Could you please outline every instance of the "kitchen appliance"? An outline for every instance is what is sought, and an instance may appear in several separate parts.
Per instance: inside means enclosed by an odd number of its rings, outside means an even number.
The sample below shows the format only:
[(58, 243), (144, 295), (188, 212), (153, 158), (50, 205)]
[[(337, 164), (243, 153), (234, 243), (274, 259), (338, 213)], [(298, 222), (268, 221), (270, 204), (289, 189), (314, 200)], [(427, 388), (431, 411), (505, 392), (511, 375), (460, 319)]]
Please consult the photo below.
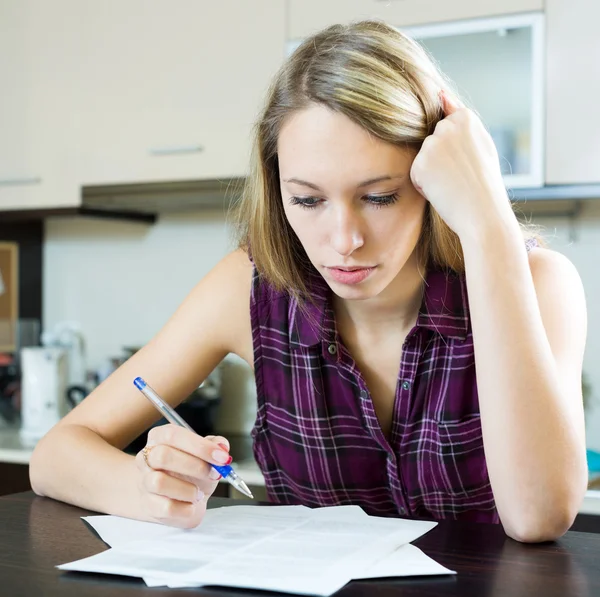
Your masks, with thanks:
[(67, 398), (68, 376), (68, 354), (65, 348), (53, 346), (46, 347), (29, 347), (21, 349), (21, 426), (20, 433), (21, 441), (26, 445), (34, 445), (53, 426), (65, 415), (68, 410)]
[(71, 321), (63, 321), (56, 324), (53, 329), (44, 331), (41, 336), (42, 345), (49, 347), (57, 347), (65, 349), (67, 357), (67, 399), (70, 405), (74, 407), (86, 397), (88, 393), (87, 385), (88, 381), (85, 363), (85, 344), (79, 323)]

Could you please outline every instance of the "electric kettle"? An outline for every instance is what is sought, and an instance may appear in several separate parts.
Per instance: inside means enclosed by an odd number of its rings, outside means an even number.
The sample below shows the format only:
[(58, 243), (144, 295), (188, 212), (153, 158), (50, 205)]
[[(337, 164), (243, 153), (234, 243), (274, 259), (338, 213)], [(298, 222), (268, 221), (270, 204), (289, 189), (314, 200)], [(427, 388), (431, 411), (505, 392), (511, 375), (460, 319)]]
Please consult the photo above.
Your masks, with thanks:
[(26, 445), (33, 445), (69, 411), (67, 400), (68, 368), (68, 357), (66, 348), (56, 347), (27, 347), (21, 349), (21, 371), (22, 375), (21, 390), (21, 428), (20, 433), (21, 441)]

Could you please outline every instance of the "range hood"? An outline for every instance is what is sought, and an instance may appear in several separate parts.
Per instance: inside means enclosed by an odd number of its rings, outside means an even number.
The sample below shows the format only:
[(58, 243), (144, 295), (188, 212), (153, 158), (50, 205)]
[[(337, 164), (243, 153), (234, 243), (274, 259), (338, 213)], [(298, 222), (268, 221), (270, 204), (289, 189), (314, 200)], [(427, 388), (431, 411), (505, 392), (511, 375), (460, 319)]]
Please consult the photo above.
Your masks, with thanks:
[(202, 209), (222, 209), (227, 210), (232, 201), (236, 200), (243, 188), (244, 178), (229, 178), (218, 180), (175, 181), (171, 182), (93, 186), (83, 186), (82, 191), (82, 207), (95, 210), (120, 211), (148, 214), (179, 213)]

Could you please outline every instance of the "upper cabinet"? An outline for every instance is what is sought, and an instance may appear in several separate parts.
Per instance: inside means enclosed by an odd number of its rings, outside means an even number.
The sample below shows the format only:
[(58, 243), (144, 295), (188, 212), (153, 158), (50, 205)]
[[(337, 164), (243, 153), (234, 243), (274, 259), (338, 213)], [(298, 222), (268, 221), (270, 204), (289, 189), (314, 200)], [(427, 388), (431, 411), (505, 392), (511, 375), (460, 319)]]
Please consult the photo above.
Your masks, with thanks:
[(75, 138), (77, 168), (84, 184), (110, 184), (216, 178), (246, 175), (248, 168), (251, 132), (270, 80), (283, 61), (285, 49), (284, 22), (284, 4), (278, 0), (261, 0), (245, 3), (215, 2), (204, 0), (179, 0), (175, 3), (140, 0), (105, 0), (91, 3), (70, 2), (78, 16), (76, 29), (78, 65), (71, 88), (79, 122)]
[(455, 84), (466, 103), (477, 111), (496, 143), (505, 184), (511, 188), (536, 187), (544, 185), (544, 79), (544, 18), (541, 12), (524, 14), (400, 28), (421, 43)]
[[(42, 207), (51, 195), (55, 205), (72, 206), (77, 200), (76, 187), (63, 177), (67, 166), (61, 143), (64, 121), (58, 108), (67, 90), (59, 86), (60, 71), (54, 63), (51, 69), (47, 63), (51, 58), (52, 48), (46, 45), (44, 24), (39, 21), (36, 9), (41, 0), (8, 0), (0, 3), (0, 79), (3, 83), (0, 98), (0, 209), (24, 209)], [(52, 85), (48, 86), (49, 78), (54, 78)]]
[(0, 96), (0, 209), (54, 208), (81, 205), (81, 189), (85, 186), (212, 179), (244, 176), (248, 170), (252, 130), (270, 81), (281, 64), (285, 53), (285, 4), (279, 0), (257, 0), (250, 3), (210, 2), (206, 0), (179, 0), (175, 3), (140, 0), (89, 2), (74, 0), (5, 0), (0, 3), (0, 73), (4, 92)]
[(600, 2), (596, 0), (546, 0), (547, 45), (546, 50), (546, 103), (547, 115), (546, 138), (546, 183), (551, 184), (594, 183), (600, 182), (600, 121), (597, 114), (600, 94)]
[(85, 184), (112, 184), (242, 176), (247, 173), (251, 130), (270, 80), (284, 58), (284, 5), (278, 0), (262, 0), (250, 3), (209, 2), (205, 0), (180, 0), (176, 3), (161, 2), (106, 0), (89, 4), (75, 3), (73, 9), (79, 13), (77, 36), (78, 71), (72, 87), (79, 123), (76, 140), (78, 169)]
[[(537, 12), (414, 26), (398, 26), (399, 29), (420, 42), (454, 83), (465, 102), (478, 113), (493, 138), (497, 148), (505, 184), (511, 188), (538, 187), (544, 185), (544, 13)], [(288, 42), (288, 52), (292, 52), (302, 40), (296, 39)], [(389, 20), (390, 25), (397, 26), (396, 22)]]
[(318, 0), (289, 0), (289, 39), (303, 38), (333, 23), (342, 23), (369, 18), (381, 19), (396, 26), (404, 26), (433, 23), (543, 10), (545, 0), (365, 0), (329, 0), (325, 2)]

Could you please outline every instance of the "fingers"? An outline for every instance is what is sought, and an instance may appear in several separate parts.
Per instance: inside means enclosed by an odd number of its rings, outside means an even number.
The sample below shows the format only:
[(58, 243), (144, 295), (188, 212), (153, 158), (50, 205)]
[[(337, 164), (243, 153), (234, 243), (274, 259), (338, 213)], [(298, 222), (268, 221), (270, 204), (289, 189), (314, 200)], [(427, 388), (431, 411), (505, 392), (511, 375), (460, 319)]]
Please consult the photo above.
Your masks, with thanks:
[(195, 484), (182, 480), (162, 471), (156, 470), (152, 470), (143, 476), (142, 483), (147, 492), (182, 502), (194, 504), (204, 499), (204, 493)]
[(206, 510), (206, 501), (202, 500), (195, 503), (182, 502), (156, 494), (148, 494), (146, 500), (146, 507), (149, 517), (157, 522), (175, 527), (188, 529), (197, 527), (201, 522)]
[[(225, 438), (220, 437), (211, 439), (205, 438), (194, 433), (185, 428), (170, 424), (164, 425), (151, 429), (148, 435), (148, 445), (167, 445), (205, 461), (219, 466), (230, 464), (232, 460), (228, 452), (229, 444)], [(218, 438), (217, 442), (213, 441)], [(223, 443), (222, 447), (219, 443)]]
[(208, 462), (165, 444), (159, 444), (151, 447), (146, 456), (147, 465), (154, 470), (166, 472), (182, 477), (188, 478), (193, 481), (202, 481), (209, 477), (210, 472), (214, 470)]
[(199, 525), (205, 510), (207, 499), (214, 491), (221, 476), (211, 465), (228, 465), (232, 460), (229, 454), (229, 441), (221, 436), (201, 437), (189, 430), (175, 425), (164, 425), (153, 429), (149, 432), (147, 447), (136, 456), (136, 463), (141, 473), (140, 487), (147, 510), (151, 518), (165, 524), (185, 528), (190, 528)]
[(443, 112), (445, 117), (449, 116), (454, 113), (465, 106), (456, 98), (447, 92), (446, 90), (442, 89), (439, 93), (441, 103)]
[(225, 438), (221, 436), (208, 435), (210, 436), (205, 436), (205, 439), (209, 440), (215, 443), (221, 447), (228, 452), (230, 451), (230, 446), (229, 441)]

